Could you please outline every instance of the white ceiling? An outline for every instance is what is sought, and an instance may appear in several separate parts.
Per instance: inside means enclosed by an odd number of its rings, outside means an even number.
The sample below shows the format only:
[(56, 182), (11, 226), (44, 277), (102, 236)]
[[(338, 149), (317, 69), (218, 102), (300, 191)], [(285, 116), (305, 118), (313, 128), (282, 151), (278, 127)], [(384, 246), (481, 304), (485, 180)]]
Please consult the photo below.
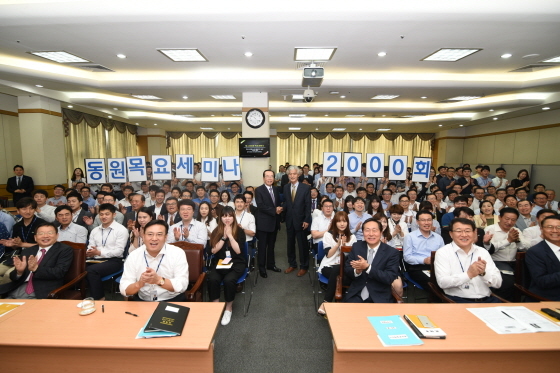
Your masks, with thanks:
[[(79, 109), (97, 110), (132, 123), (175, 131), (195, 131), (210, 126), (218, 130), (241, 130), (241, 118), (230, 116), (241, 111), (241, 92), (269, 92), (271, 127), (284, 132), (290, 126), (302, 127), (302, 131), (331, 131), (333, 127), (345, 127), (349, 131), (373, 131), (378, 128), (389, 128), (396, 132), (432, 132), (459, 126), (491, 122), (495, 115), (511, 117), (540, 112), (544, 106), (560, 110), (560, 66), (534, 72), (516, 73), (509, 71), (560, 55), (560, 1), (538, 0), (530, 2), (514, 0), (428, 1), (408, 0), (392, 1), (281, 1), (213, 1), (199, 2), (168, 0), (148, 1), (30, 0), (0, 1), (0, 92), (13, 95), (39, 94), (60, 100)], [(301, 74), (294, 61), (294, 47), (337, 47), (334, 57), (325, 64), (325, 79), (313, 104), (292, 103), (288, 94), (302, 93)], [(27, 52), (63, 50), (109, 68), (115, 72), (95, 73), (42, 59)], [(175, 63), (158, 52), (157, 48), (198, 48), (210, 62)], [(441, 48), (483, 48), (478, 52), (457, 62), (428, 62), (421, 59)], [(482, 95), (482, 99), (456, 103), (437, 103), (448, 98), (462, 95)], [(150, 94), (162, 97), (162, 102), (133, 99), (130, 94)], [(392, 100), (370, 100), (376, 94), (399, 94), (399, 98)], [(210, 94), (233, 94), (237, 100), (213, 100)], [(289, 113), (307, 113), (306, 119), (289, 119)], [(194, 119), (176, 118), (175, 114), (194, 114)], [(362, 118), (344, 118), (348, 114), (365, 114)], [(423, 115), (415, 118), (398, 118), (408, 114)], [(499, 57), (505, 53), (513, 54), (508, 60)], [(116, 58), (117, 53), (126, 54), (126, 59)], [(248, 50), (254, 54), (250, 58), (243, 56)], [(377, 57), (380, 51), (388, 53), (385, 57)], [(329, 91), (338, 91), (341, 95), (330, 95)]]

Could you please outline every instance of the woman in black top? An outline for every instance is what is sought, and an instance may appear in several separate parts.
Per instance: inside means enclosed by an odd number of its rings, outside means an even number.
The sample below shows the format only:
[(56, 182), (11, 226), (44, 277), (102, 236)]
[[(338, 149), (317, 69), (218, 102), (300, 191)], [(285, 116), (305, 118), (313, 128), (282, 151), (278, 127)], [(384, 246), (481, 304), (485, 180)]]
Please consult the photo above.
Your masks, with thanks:
[(530, 191), (530, 180), (528, 171), (525, 169), (521, 169), (518, 173), (517, 178), (512, 180), (510, 184), (510, 185), (514, 187), (516, 191), (519, 189), (523, 189), (527, 191), (528, 194)]
[[(247, 263), (247, 259), (242, 253), (242, 249), (245, 244), (246, 238), (243, 229), (240, 229), (236, 221), (235, 212), (230, 206), (225, 206), (218, 220), (218, 226), (212, 233), (210, 241), (211, 253), (213, 256), (211, 270), (208, 275), (208, 287), (209, 297), (211, 301), (218, 302), (220, 295), (220, 288), (222, 281), (224, 288), (224, 296), (226, 303), (226, 308), (221, 323), (226, 326), (231, 320), (233, 302), (236, 292), (237, 281), (244, 273)], [(224, 269), (215, 269), (219, 260), (228, 258), (231, 257), (232, 268)]]

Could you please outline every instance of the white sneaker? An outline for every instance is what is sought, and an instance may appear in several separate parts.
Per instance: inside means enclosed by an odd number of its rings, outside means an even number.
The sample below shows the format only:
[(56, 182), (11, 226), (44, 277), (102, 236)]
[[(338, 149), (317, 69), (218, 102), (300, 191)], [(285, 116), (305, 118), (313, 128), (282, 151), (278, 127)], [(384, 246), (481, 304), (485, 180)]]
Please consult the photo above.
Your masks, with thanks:
[(224, 326), (229, 324), (231, 319), (232, 311), (229, 311), (225, 310), (221, 322), (222, 326), (223, 324)]

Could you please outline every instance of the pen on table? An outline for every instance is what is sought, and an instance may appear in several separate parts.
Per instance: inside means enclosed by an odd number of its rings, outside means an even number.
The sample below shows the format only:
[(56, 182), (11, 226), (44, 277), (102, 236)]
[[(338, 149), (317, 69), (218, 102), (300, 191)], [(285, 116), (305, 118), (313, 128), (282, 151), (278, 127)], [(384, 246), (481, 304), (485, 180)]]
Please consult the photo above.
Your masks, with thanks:
[(102, 313), (104, 313), (104, 305), (102, 305)]
[(508, 317), (513, 319), (513, 317), (512, 317), (505, 312), (503, 311), (501, 311), (502, 313)]
[(127, 311), (125, 311), (125, 314), (128, 314), (133, 316), (138, 317), (138, 315)]

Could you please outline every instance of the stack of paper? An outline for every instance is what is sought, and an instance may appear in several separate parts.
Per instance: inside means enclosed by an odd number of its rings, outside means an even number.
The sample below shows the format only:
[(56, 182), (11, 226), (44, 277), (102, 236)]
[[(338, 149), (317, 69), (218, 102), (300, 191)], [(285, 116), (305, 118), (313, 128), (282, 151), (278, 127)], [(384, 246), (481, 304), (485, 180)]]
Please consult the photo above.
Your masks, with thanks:
[(560, 326), (550, 321), (536, 313), (522, 306), (504, 307), (468, 308), (466, 309), (486, 323), (487, 326), (499, 334), (515, 334), (524, 333), (547, 332), (560, 332)]
[(423, 343), (409, 327), (404, 322), (397, 314), (393, 316), (368, 317), (368, 319), (376, 331), (383, 346), (387, 347), (394, 346), (405, 346), (422, 345)]

